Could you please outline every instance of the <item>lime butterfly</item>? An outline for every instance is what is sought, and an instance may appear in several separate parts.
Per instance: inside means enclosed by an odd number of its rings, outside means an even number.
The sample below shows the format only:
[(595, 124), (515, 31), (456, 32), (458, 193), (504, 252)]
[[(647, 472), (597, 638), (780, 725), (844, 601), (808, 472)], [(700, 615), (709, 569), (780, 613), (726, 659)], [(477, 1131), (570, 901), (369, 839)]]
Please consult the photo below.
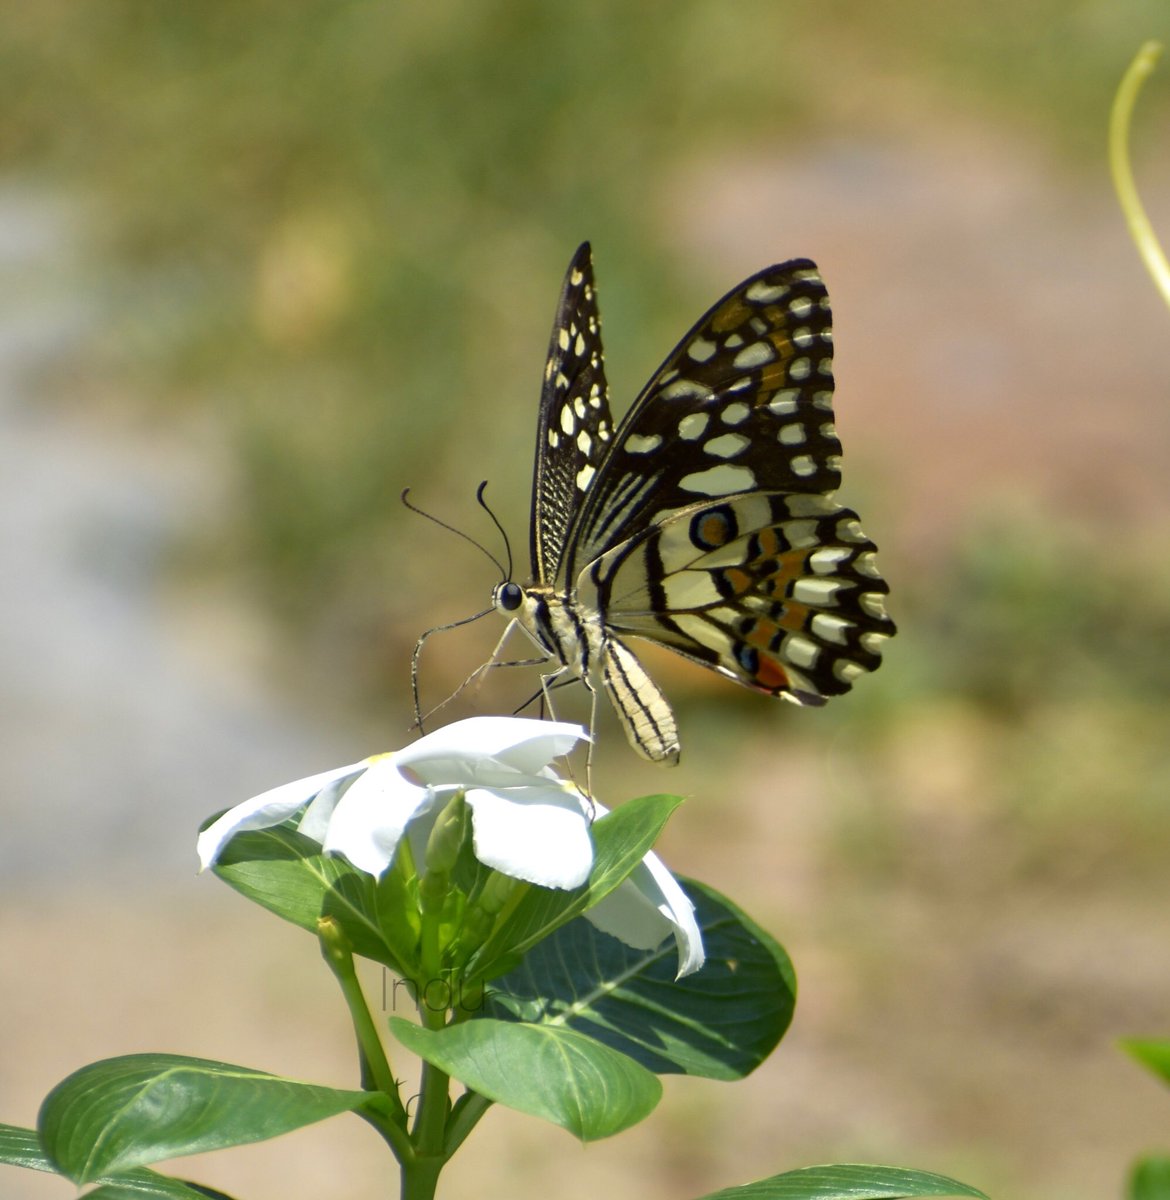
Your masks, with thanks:
[(526, 587), (506, 579), (493, 589), (493, 606), (525, 631), (555, 668), (545, 680), (579, 678), (594, 695), (606, 692), (634, 749), (650, 760), (673, 765), (679, 757), (677, 726), (671, 706), (628, 645), (627, 638), (647, 638), (757, 691), (811, 706), (848, 690), (857, 677), (878, 667), (883, 642), (896, 631), (884, 605), (888, 587), (875, 565), (875, 546), (862, 531), (856, 514), (833, 499), (841, 477), (841, 445), (834, 428), (831, 318), (827, 292), (814, 262), (799, 259), (766, 268), (741, 283), (710, 309), (672, 351), (615, 428), (609, 405), (590, 246), (584, 243), (569, 265), (556, 313), (540, 399), (530, 531), (531, 581)]

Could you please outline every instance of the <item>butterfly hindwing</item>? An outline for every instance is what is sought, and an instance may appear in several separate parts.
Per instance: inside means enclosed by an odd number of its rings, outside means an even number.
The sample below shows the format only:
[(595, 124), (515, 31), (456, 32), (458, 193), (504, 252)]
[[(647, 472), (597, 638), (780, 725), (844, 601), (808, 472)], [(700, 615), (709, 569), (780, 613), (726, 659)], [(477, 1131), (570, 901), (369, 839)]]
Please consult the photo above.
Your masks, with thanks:
[(636, 536), (667, 512), (702, 501), (758, 490), (807, 493), (826, 493), (839, 487), (841, 447), (833, 424), (831, 315), (827, 292), (813, 262), (796, 260), (760, 271), (723, 297), (687, 334), (652, 377), (620, 425), (570, 532), (565, 563), (567, 580), (616, 541)]
[(587, 574), (609, 629), (657, 641), (756, 690), (812, 705), (848, 690), (857, 676), (879, 666), (881, 645), (895, 630), (883, 607), (888, 586), (876, 570), (874, 544), (862, 532), (856, 514), (827, 497), (753, 493), (681, 511), (651, 529), (647, 535), (611, 550)]
[(602, 352), (599, 315), (589, 243), (584, 243), (578, 250), (566, 274), (554, 322), (542, 388), (538, 423), (530, 543), (534, 582), (551, 583), (559, 573), (572, 520), (609, 445), (613, 429)]

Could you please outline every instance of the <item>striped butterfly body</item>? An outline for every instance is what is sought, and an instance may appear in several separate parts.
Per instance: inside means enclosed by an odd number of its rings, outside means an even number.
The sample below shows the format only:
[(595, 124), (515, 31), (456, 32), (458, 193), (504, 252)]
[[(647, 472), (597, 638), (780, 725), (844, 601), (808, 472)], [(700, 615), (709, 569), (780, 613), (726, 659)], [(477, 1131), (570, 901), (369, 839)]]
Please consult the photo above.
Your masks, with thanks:
[(708, 311), (665, 360), (615, 429), (610, 412), (589, 243), (576, 252), (566, 276), (556, 314), (540, 400), (530, 534), (532, 583), (496, 585), (492, 605), (523, 628), (562, 674), (608, 695), (635, 750), (652, 761), (674, 764), (680, 755), (676, 721), (670, 705), (627, 644), (628, 636), (657, 642), (752, 689), (810, 706), (848, 690), (859, 675), (878, 668), (882, 643), (896, 631), (883, 606), (888, 587), (875, 566), (875, 546), (861, 530), (857, 515), (832, 496), (840, 481), (841, 446), (833, 426), (830, 308), (825, 287), (812, 261), (796, 260), (767, 268), (743, 282)]

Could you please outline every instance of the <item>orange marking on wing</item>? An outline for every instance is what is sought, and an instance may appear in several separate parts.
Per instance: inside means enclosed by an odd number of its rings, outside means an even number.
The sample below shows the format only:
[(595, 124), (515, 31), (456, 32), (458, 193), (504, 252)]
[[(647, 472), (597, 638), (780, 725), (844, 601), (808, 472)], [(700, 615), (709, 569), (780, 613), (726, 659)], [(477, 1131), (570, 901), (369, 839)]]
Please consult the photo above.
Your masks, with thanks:
[(810, 606), (788, 600), (783, 607), (783, 614), (776, 622), (778, 627), (788, 631), (804, 631), (809, 620)]
[(787, 551), (775, 557), (778, 568), (761, 581), (762, 588), (766, 588), (766, 594), (773, 595), (783, 592), (790, 582), (808, 575), (807, 561), (813, 547)]
[(754, 314), (742, 301), (733, 301), (722, 311), (716, 315), (711, 324), (712, 330), (717, 333), (724, 333), (736, 328), (745, 322)]
[(748, 632), (742, 635), (745, 642), (759, 650), (767, 651), (769, 645), (778, 629), (775, 623), (762, 618), (755, 622)]
[(778, 662), (770, 657), (760, 656), (758, 666), (754, 679), (755, 686), (773, 693), (789, 686), (788, 677)]
[(781, 542), (775, 527), (768, 527), (759, 531), (757, 535), (761, 558), (769, 558), (776, 557), (781, 551)]
[(715, 547), (724, 545), (728, 539), (730, 527), (725, 515), (718, 513), (712, 513), (705, 516), (701, 522), (699, 530), (700, 538), (705, 546)]

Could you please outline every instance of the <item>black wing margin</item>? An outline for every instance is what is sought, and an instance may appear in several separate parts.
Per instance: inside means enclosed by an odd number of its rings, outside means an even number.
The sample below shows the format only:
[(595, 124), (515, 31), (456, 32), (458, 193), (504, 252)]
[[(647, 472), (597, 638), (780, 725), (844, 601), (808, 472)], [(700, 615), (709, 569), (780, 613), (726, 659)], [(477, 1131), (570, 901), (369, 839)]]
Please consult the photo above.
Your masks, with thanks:
[(613, 432), (604, 367), (599, 315), (589, 242), (581, 244), (571, 262), (564, 281), (553, 326), (541, 394), (537, 433), (530, 529), (530, 548), (533, 582), (540, 584), (553, 584), (560, 575), (571, 524), (608, 449)]

